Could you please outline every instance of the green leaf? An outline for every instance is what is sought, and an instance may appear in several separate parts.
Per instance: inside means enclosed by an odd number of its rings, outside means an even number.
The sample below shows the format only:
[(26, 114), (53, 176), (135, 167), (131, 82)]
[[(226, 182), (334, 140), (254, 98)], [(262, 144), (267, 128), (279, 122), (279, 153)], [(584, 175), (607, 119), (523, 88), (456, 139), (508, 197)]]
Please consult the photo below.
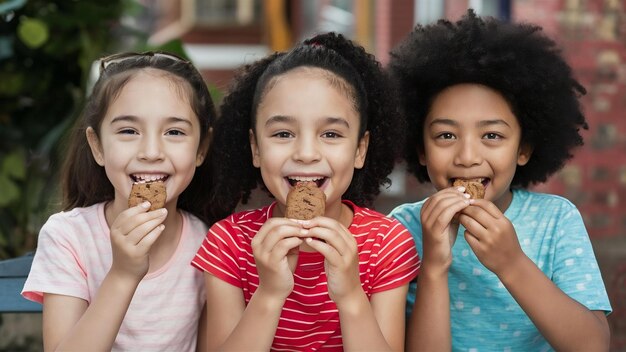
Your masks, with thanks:
[(2, 192), (0, 192), (0, 207), (4, 207), (6, 206), (15, 200), (19, 198), (20, 194), (20, 190), (14, 182), (4, 175), (0, 173), (0, 189), (2, 189)]
[(20, 22), (17, 29), (17, 33), (20, 40), (27, 46), (32, 49), (36, 49), (40, 47), (48, 40), (49, 36), (49, 29), (46, 23), (38, 19), (33, 18), (23, 17)]
[(24, 179), (26, 172), (26, 166), (24, 153), (20, 150), (14, 150), (9, 154), (5, 157), (2, 163), (2, 174), (20, 180)]

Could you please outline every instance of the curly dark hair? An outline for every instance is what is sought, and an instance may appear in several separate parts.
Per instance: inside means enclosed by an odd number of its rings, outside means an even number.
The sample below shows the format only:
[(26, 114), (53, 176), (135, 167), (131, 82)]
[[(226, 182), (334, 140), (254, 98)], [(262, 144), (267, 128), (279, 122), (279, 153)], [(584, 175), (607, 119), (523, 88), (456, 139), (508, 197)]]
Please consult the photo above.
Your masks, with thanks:
[(441, 91), (450, 86), (463, 83), (474, 83), (487, 86), (499, 92), (509, 104), (522, 129), (521, 143), (533, 147), (533, 154), (526, 165), (517, 168), (511, 187), (527, 187), (531, 184), (544, 182), (549, 176), (563, 167), (566, 161), (572, 157), (571, 149), (584, 144), (579, 129), (588, 127), (578, 99), (587, 91), (573, 76), (572, 70), (563, 57), (555, 42), (542, 33), (542, 28), (532, 24), (503, 22), (491, 17), (479, 18), (471, 9), (456, 23), (445, 20), (426, 26), (418, 25), (391, 53), (391, 60), (388, 68), (398, 85), (407, 122), (405, 156), (408, 169), (420, 182), (430, 182), (426, 168), (419, 163), (418, 153), (424, 149), (423, 124), (434, 99)]
[[(192, 109), (198, 118), (200, 125), (201, 146), (210, 144), (210, 129), (216, 118), (215, 108), (204, 79), (192, 63), (165, 52), (148, 52), (143, 54), (121, 53), (114, 55), (122, 58), (117, 62), (111, 63), (103, 69), (80, 117), (71, 131), (70, 139), (66, 146), (68, 154), (62, 169), (63, 209), (67, 210), (77, 207), (84, 207), (114, 199), (114, 189), (105, 172), (104, 168), (97, 164), (92, 155), (85, 132), (91, 126), (100, 138), (101, 125), (110, 104), (120, 93), (124, 86), (144, 69), (155, 69), (164, 71), (169, 79), (187, 96)], [(193, 178), (188, 186), (178, 197), (177, 207), (195, 215), (210, 225), (206, 197), (210, 189), (210, 176), (209, 163), (205, 160), (196, 170)]]
[(254, 126), (257, 108), (273, 78), (300, 67), (314, 67), (324, 69), (341, 78), (349, 84), (355, 107), (360, 116), (359, 138), (369, 131), (369, 145), (364, 168), (355, 170), (351, 185), (342, 197), (362, 206), (370, 206), (383, 185), (391, 183), (388, 177), (401, 155), (403, 141), (398, 138), (403, 128), (397, 96), (394, 92), (394, 86), (378, 61), (361, 46), (357, 45), (340, 34), (326, 33), (307, 39), (287, 52), (275, 53), (241, 68), (237, 73), (220, 109), (220, 117), (214, 126), (213, 145), (218, 147), (210, 149), (209, 157), (213, 167), (213, 188), (210, 199), (214, 220), (219, 220), (231, 214), (239, 203), (245, 204), (249, 199), (251, 192), (260, 185), (265, 191), (260, 171), (253, 166), (249, 130)]

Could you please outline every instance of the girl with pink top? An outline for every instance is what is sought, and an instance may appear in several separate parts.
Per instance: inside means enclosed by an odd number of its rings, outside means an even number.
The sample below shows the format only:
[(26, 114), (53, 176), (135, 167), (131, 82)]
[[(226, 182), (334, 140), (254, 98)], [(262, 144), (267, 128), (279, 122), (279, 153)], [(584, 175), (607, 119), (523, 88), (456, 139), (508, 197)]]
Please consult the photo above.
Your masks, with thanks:
[[(63, 175), (63, 212), (52, 215), (41, 230), (31, 271), (22, 292), (23, 296), (43, 304), (43, 333), (45, 350), (151, 350), (194, 351), (203, 345), (204, 333), (198, 335), (205, 303), (203, 275), (189, 265), (207, 230), (208, 204), (200, 195), (208, 193), (208, 165), (204, 160), (209, 146), (211, 126), (215, 117), (214, 107), (206, 85), (197, 69), (189, 62), (171, 54), (150, 52), (141, 54), (129, 53), (117, 54), (101, 60), (100, 76), (71, 140)], [(167, 194), (164, 208), (149, 211), (149, 201), (129, 208), (128, 200), (132, 185), (138, 182), (164, 182)]]

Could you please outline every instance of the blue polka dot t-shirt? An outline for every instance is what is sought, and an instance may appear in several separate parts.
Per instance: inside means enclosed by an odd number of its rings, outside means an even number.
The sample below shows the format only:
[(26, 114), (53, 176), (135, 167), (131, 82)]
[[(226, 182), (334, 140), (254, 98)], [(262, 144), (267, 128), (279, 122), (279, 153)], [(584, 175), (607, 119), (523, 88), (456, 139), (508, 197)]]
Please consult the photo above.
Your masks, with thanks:
[[(530, 192), (526, 190), (514, 190), (512, 203), (504, 214), (513, 224), (523, 251), (562, 291), (589, 309), (610, 312), (611, 307), (587, 232), (580, 213), (572, 203), (559, 196)], [(465, 229), (461, 226), (452, 251), (453, 259), (449, 274), (449, 283), (451, 311), (452, 346), (454, 351), (544, 351), (551, 350), (550, 346), (496, 276), (481, 264), (465, 240), (463, 233)], [(390, 214), (407, 227), (414, 237), (419, 255), (423, 257), (420, 215), (423, 201), (399, 206)], [(416, 286), (414, 281), (410, 286), (407, 302), (408, 315), (413, 307)]]

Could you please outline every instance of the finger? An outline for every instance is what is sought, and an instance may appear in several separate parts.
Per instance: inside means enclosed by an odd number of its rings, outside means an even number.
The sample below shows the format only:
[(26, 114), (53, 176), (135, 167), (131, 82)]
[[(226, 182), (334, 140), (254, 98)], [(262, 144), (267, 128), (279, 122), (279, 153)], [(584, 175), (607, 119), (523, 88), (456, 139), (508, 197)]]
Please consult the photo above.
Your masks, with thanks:
[(301, 229), (300, 225), (294, 222), (284, 218), (272, 218), (265, 223), (253, 238), (251, 244), (254, 250), (267, 252), (271, 250), (279, 240), (285, 237), (290, 237), (297, 236)]
[(309, 230), (309, 238), (312, 238), (318, 242), (324, 242), (333, 248), (342, 256), (344, 256), (356, 251), (356, 241), (351, 233), (346, 228), (336, 228), (316, 227)]
[(272, 249), (269, 253), (269, 259), (271, 263), (277, 263), (284, 258), (289, 254), (293, 255), (295, 251), (292, 251), (303, 243), (303, 239), (296, 237), (288, 237), (279, 241)]
[(309, 237), (305, 239), (306, 244), (323, 255), (326, 260), (333, 266), (338, 266), (342, 264), (342, 256), (338, 253), (336, 249), (327, 243)]
[(469, 207), (463, 209), (461, 213), (473, 219), (485, 229), (490, 229), (490, 224), (493, 224), (500, 220), (504, 218), (504, 214), (502, 214), (498, 208), (492, 203), (488, 201), (483, 201), (481, 202), (475, 202)]
[(433, 196), (429, 197), (427, 201), (422, 208), (422, 214), (427, 217), (431, 217), (431, 212), (435, 209), (436, 205), (443, 200), (448, 199), (452, 197), (462, 197), (461, 199), (465, 198), (465, 194), (463, 192), (465, 187), (459, 187), (455, 188), (447, 188), (436, 193)]
[(476, 238), (479, 240), (483, 237), (487, 230), (481, 223), (474, 218), (466, 214), (462, 214), (458, 217), (460, 222), (466, 229), (469, 232)]
[[(159, 218), (161, 223), (166, 217), (168, 212), (166, 208), (163, 208), (147, 212), (147, 208), (137, 213), (135, 207), (133, 207), (121, 213), (116, 219), (111, 227), (111, 233), (120, 234), (126, 236), (132, 232), (136, 228), (149, 221)], [(141, 205), (137, 207), (143, 208)], [(149, 202), (146, 202), (149, 207)], [(133, 216), (128, 216), (130, 214)]]
[(279, 242), (287, 238), (298, 238), (301, 234), (302, 228), (298, 224), (292, 223), (284, 223), (272, 228), (270, 232), (266, 235), (262, 242), (258, 244), (267, 252), (273, 251)]
[(140, 224), (131, 230), (126, 236), (128, 242), (134, 245), (136, 245), (150, 232), (163, 223), (166, 213), (162, 213), (162, 215), (158, 217), (149, 220)]
[(465, 208), (469, 206), (470, 203), (468, 199), (464, 197), (455, 196), (443, 199), (436, 204), (428, 216), (422, 216), (422, 223), (428, 228), (437, 233), (444, 231), (446, 227), (450, 225), (455, 215)]
[(455, 189), (446, 189), (446, 190), (439, 192), (432, 200), (430, 204), (427, 208), (422, 210), (422, 216), (426, 218), (433, 217), (437, 217), (441, 213), (442, 209), (446, 209), (451, 204), (454, 202), (460, 202), (467, 203), (468, 195), (465, 194)]
[(481, 251), (482, 246), (480, 240), (469, 231), (465, 230), (464, 235), (466, 241), (474, 253), (480, 253)]
[(499, 218), (503, 216), (503, 214), (501, 210), (492, 202), (487, 200), (481, 199), (475, 199), (472, 204), (473, 206), (474, 207), (470, 207), (475, 211), (481, 210), (483, 211), (487, 214), (494, 218)]
[(342, 256), (352, 252), (351, 247), (356, 248), (356, 241), (348, 229), (339, 222), (334, 219), (326, 217), (317, 217), (306, 222), (303, 226), (306, 230), (306, 237), (312, 237), (319, 240), (323, 240), (336, 249)]
[(162, 223), (155, 228), (149, 232), (144, 236), (140, 240), (137, 244), (137, 247), (144, 249), (146, 253), (147, 252), (149, 251), (151, 247), (154, 243), (160, 236), (162, 234), (165, 227)]

